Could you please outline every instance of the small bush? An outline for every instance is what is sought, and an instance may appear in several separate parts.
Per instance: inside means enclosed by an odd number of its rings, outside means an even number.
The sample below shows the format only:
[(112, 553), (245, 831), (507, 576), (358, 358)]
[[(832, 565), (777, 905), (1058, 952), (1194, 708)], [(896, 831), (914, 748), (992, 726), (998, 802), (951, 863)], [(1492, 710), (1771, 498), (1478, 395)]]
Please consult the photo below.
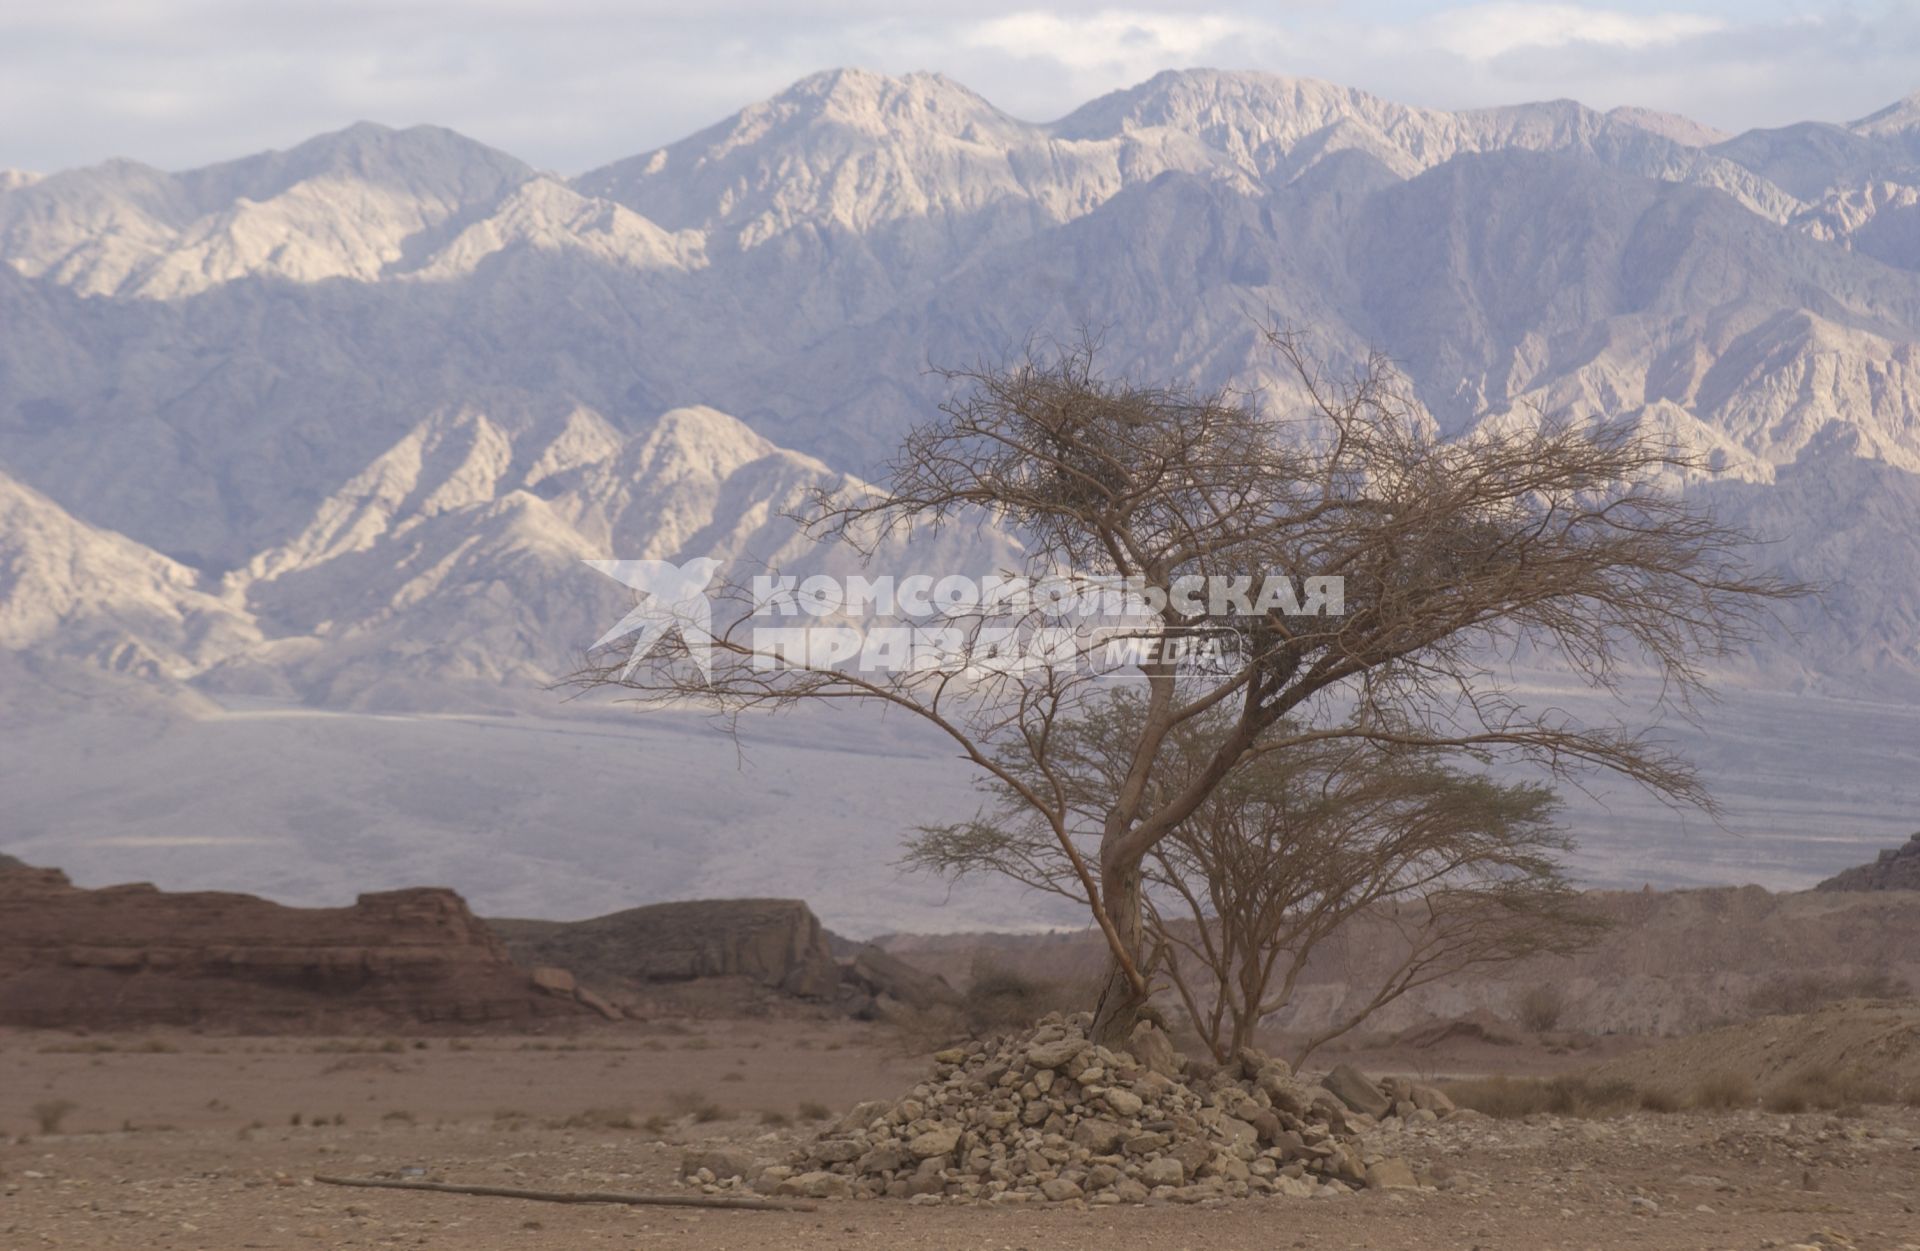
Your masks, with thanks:
[(710, 1123), (726, 1118), (726, 1112), (701, 1091), (682, 1091), (669, 1096), (669, 1105), (678, 1116), (690, 1117), (697, 1123)]
[(1522, 994), (1517, 1005), (1518, 1020), (1526, 1028), (1535, 1033), (1545, 1033), (1557, 1027), (1565, 1012), (1567, 1004), (1564, 992), (1558, 985), (1543, 983), (1534, 986)]
[(1642, 1110), (1655, 1113), (1668, 1114), (1680, 1111), (1683, 1105), (1679, 1097), (1671, 1092), (1657, 1088), (1640, 1091), (1639, 1104)]
[(1731, 1110), (1752, 1107), (1757, 1099), (1753, 1082), (1746, 1075), (1728, 1071), (1721, 1071), (1706, 1076), (1697, 1083), (1692, 1094), (1692, 1106), (1707, 1110)]
[(784, 1112), (777, 1110), (770, 1109), (762, 1112), (759, 1119), (761, 1125), (772, 1128), (786, 1127), (791, 1124), (791, 1118)]
[(1795, 1114), (1813, 1110), (1840, 1111), (1857, 1108), (1867, 1104), (1890, 1104), (1898, 1101), (1897, 1093), (1888, 1083), (1862, 1070), (1855, 1069), (1833, 1073), (1816, 1069), (1806, 1069), (1777, 1083), (1768, 1089), (1764, 1102), (1768, 1110), (1778, 1113)]
[(722, 1075), (719, 1080), (723, 1082), (741, 1082), (745, 1080), (745, 1075), (737, 1071), (731, 1071)]
[(973, 1032), (983, 1034), (1026, 1028), (1039, 1018), (1053, 1011), (1076, 1007), (1060, 983), (1039, 979), (998, 965), (980, 964), (975, 967), (971, 980), (962, 996), (961, 1009), (966, 1022)]
[(1842, 978), (1829, 978), (1811, 974), (1778, 975), (1751, 992), (1746, 1005), (1752, 1015), (1797, 1015), (1812, 1012), (1828, 1004), (1848, 999), (1898, 1000), (1912, 997), (1912, 989), (1904, 980), (1884, 970), (1876, 970)]
[(1588, 1118), (1619, 1114), (1640, 1106), (1644, 1094), (1626, 1081), (1599, 1081), (1579, 1076), (1565, 1075), (1548, 1079), (1496, 1077), (1451, 1083), (1443, 1088), (1456, 1104), (1502, 1120), (1538, 1114)]
[(558, 1122), (558, 1128), (575, 1129), (607, 1129), (630, 1130), (637, 1128), (629, 1110), (621, 1108), (597, 1107), (583, 1110)]
[(58, 1133), (67, 1116), (80, 1106), (71, 1100), (60, 1098), (40, 1102), (32, 1105), (31, 1112), (41, 1132), (48, 1134)]
[(672, 1125), (671, 1119), (664, 1115), (655, 1113), (642, 1122), (642, 1129), (657, 1136), (663, 1135), (671, 1129)]
[(798, 1115), (803, 1121), (816, 1122), (829, 1119), (832, 1115), (831, 1110), (825, 1105), (816, 1101), (802, 1101), (798, 1106)]
[(415, 1125), (417, 1118), (411, 1112), (403, 1109), (388, 1110), (381, 1118), (383, 1123), (390, 1122), (408, 1125)]

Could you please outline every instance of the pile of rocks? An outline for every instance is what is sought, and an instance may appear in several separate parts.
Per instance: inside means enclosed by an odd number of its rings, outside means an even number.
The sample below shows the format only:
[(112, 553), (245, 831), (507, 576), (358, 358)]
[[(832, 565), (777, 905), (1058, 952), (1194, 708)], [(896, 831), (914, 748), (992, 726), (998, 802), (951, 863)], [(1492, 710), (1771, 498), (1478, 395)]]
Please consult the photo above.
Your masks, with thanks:
[(862, 1103), (787, 1164), (764, 1168), (749, 1180), (761, 1192), (812, 1198), (884, 1196), (936, 1201), (1140, 1203), (1151, 1198), (1186, 1202), (1261, 1194), (1336, 1196), (1360, 1187), (1411, 1188), (1424, 1183), (1403, 1160), (1368, 1155), (1359, 1133), (1386, 1116), (1429, 1121), (1453, 1112), (1444, 1095), (1427, 1087), (1398, 1082), (1384, 1089), (1350, 1069), (1337, 1069), (1324, 1086), (1299, 1081), (1284, 1062), (1248, 1048), (1226, 1067), (1185, 1060), (1156, 1027), (1143, 1021), (1124, 1051), (1109, 1050), (1088, 1040), (1089, 1016), (1049, 1017), (1031, 1032), (940, 1051), (931, 1076), (898, 1101)]

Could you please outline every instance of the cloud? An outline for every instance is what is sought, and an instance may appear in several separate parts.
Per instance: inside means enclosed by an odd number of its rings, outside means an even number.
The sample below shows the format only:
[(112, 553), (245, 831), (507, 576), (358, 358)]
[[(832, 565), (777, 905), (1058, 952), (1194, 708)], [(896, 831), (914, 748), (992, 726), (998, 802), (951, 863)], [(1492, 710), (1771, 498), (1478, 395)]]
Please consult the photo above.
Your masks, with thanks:
[(1614, 48), (1644, 49), (1722, 30), (1728, 25), (1723, 18), (1698, 13), (1667, 13), (1641, 14), (1557, 4), (1491, 3), (1441, 13), (1424, 24), (1438, 46), (1455, 55), (1473, 61), (1487, 61), (1516, 51), (1588, 44)]
[(1075, 72), (1115, 72), (1135, 82), (1167, 67), (1192, 65), (1227, 49), (1233, 40), (1251, 37), (1272, 40), (1280, 34), (1277, 28), (1254, 19), (1222, 14), (1177, 14), (1107, 10), (1081, 15), (1032, 10), (980, 21), (960, 33), (964, 45), (1016, 57), (1046, 59)]

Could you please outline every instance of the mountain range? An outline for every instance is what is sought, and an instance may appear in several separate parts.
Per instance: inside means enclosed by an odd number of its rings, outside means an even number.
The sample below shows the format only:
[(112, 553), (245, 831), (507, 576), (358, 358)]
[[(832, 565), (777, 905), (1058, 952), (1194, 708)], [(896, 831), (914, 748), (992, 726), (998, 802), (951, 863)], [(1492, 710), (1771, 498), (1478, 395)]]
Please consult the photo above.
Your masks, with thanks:
[[(836, 70), (813, 76), (682, 141), (567, 179), (440, 128), (359, 124), (288, 149), (174, 174), (127, 161), (42, 175), (0, 174), (0, 662), (0, 697), (42, 726), (75, 685), (191, 715), (240, 705), (415, 715), (554, 709), (551, 684), (624, 609), (621, 591), (580, 559), (722, 557), (806, 572), (849, 557), (801, 540), (784, 517), (814, 489), (853, 490), (952, 389), (942, 372), (1090, 331), (1109, 370), (1145, 380), (1247, 388), (1282, 408), (1299, 397), (1262, 342), (1263, 325), (1302, 327), (1332, 369), (1379, 349), (1397, 361), (1423, 411), (1450, 437), (1487, 422), (1604, 416), (1634, 419), (1704, 454), (1712, 471), (1677, 485), (1768, 540), (1754, 558), (1823, 588), (1715, 676), (1731, 690), (1860, 701), (1871, 724), (1920, 688), (1920, 94), (1861, 119), (1727, 135), (1670, 114), (1552, 102), (1455, 113), (1411, 107), (1319, 81), (1203, 70), (1164, 73), (1043, 125), (1015, 119), (946, 77)], [(1008, 537), (978, 532), (883, 554), (882, 560), (981, 564), (1013, 549)]]

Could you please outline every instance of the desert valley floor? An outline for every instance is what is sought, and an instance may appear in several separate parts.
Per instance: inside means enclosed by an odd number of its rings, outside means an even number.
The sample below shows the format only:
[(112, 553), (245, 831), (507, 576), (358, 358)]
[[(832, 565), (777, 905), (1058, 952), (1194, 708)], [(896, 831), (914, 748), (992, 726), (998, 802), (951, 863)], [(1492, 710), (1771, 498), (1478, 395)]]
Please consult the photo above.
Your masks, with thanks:
[[(338, 1188), (312, 1181), (316, 1174), (428, 1179), (529, 1188), (685, 1193), (675, 1178), (686, 1147), (717, 1143), (773, 1159), (813, 1134), (802, 1105), (820, 1103), (836, 1116), (856, 1100), (895, 1095), (926, 1068), (887, 1028), (851, 1022), (690, 1021), (620, 1027), (567, 1037), (347, 1039), (68, 1035), (20, 1031), (0, 1036), (0, 1188), (0, 1244), (10, 1249), (455, 1247), (461, 1250), (682, 1247), (734, 1251), (804, 1247), (1054, 1249), (1432, 1248), (1530, 1251), (1623, 1248), (1742, 1251), (1807, 1245), (1880, 1251), (1920, 1246), (1920, 1110), (1881, 1107), (1854, 1115), (1639, 1111), (1597, 1119), (1545, 1116), (1409, 1129), (1392, 1147), (1442, 1178), (1435, 1189), (1366, 1191), (1334, 1199), (1257, 1198), (1184, 1206), (996, 1205), (827, 1200), (811, 1212), (745, 1212), (541, 1203), (499, 1198)], [(57, 1132), (39, 1132), (29, 1108), (73, 1097)], [(1567, 1061), (1536, 1051), (1520, 1063), (1545, 1070)]]

